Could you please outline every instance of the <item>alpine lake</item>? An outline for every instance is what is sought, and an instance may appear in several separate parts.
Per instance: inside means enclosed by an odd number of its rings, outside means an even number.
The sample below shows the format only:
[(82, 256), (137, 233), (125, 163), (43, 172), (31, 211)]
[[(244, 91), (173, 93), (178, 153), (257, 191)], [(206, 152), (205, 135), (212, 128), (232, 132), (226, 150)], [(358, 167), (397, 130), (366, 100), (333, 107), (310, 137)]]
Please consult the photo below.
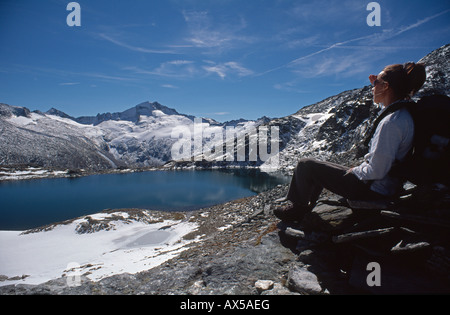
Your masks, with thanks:
[(7, 181), (0, 181), (0, 230), (24, 230), (100, 212), (107, 209), (128, 209), (133, 208), (164, 211), (191, 211), (254, 195), (290, 181), (288, 177), (280, 174), (266, 173), (253, 169), (237, 169), (235, 170), (191, 170), (169, 171), (153, 171), (95, 175), (72, 178), (57, 178)]

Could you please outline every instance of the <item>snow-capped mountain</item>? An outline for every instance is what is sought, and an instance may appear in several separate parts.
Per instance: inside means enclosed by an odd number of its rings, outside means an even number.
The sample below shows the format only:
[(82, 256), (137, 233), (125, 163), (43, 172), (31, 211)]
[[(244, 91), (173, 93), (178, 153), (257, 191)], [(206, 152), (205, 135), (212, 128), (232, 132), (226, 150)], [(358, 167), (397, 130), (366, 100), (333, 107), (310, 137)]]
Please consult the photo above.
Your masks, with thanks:
[[(97, 116), (85, 116), (72, 119), (82, 124), (92, 125), (96, 126), (106, 121), (127, 121), (135, 123), (138, 123), (142, 117), (155, 117), (167, 115), (170, 116), (183, 116), (192, 120), (196, 117), (192, 116), (184, 115), (180, 114), (175, 110), (162, 105), (157, 102), (149, 103), (151, 102), (145, 102), (122, 112), (97, 114)], [(61, 111), (57, 113), (60, 115)]]
[[(238, 120), (222, 123), (209, 119), (180, 114), (175, 110), (154, 102), (145, 102), (122, 112), (98, 114), (97, 116), (74, 118), (56, 109), (52, 109), (45, 113), (37, 111), (31, 112), (26, 108), (0, 104), (0, 166), (9, 165), (35, 165), (45, 167), (100, 170), (122, 167), (140, 167), (165, 165), (169, 168), (175, 167), (244, 167), (249, 166), (265, 168), (273, 161), (248, 161), (250, 139), (245, 133), (259, 126), (279, 128), (279, 139), (276, 169), (291, 172), (301, 157), (312, 157), (329, 160), (344, 164), (357, 164), (357, 148), (378, 112), (372, 101), (371, 86), (366, 86), (361, 88), (343, 92), (312, 105), (304, 107), (294, 114), (281, 118), (271, 119), (264, 117), (256, 121)], [(190, 144), (192, 156), (203, 157), (195, 148), (195, 137), (199, 127), (205, 135), (215, 135), (202, 138), (202, 146), (220, 148), (221, 144), (225, 150), (228, 143), (222, 139), (216, 143), (216, 135), (225, 135), (227, 128), (232, 128), (237, 136), (233, 154), (241, 149), (245, 149), (246, 161), (226, 161), (226, 155), (215, 155), (219, 160), (209, 160), (193, 158), (194, 161), (175, 161), (171, 151), (179, 136), (192, 140)], [(434, 51), (419, 61), (427, 65), (427, 81), (416, 97), (437, 93), (449, 95), (450, 71), (450, 44)], [(245, 136), (242, 142), (237, 140)]]
[[(130, 167), (157, 166), (161, 165), (172, 159), (172, 147), (179, 140), (178, 136), (188, 137), (191, 141), (191, 152), (194, 152), (194, 136), (197, 128), (201, 128), (203, 136), (211, 133), (224, 134), (227, 127), (232, 126), (238, 130), (261, 124), (268, 120), (262, 119), (254, 121), (241, 120), (221, 123), (209, 118), (200, 118), (188, 115), (180, 114), (175, 110), (164, 106), (156, 102), (145, 102), (123, 112), (100, 114), (95, 117), (81, 117), (74, 120), (80, 123), (86, 124), (99, 129), (103, 134), (103, 139), (107, 145), (112, 156), (116, 159), (123, 162)], [(202, 137), (202, 145), (210, 141), (209, 137)]]
[(30, 112), (27, 108), (10, 106), (5, 104), (0, 104), (0, 165), (4, 166), (23, 165), (31, 165), (49, 168), (50, 167), (70, 169), (87, 169), (98, 170), (118, 167), (124, 164), (114, 159), (108, 151), (108, 147), (103, 139), (103, 134), (101, 130), (77, 123), (70, 119), (36, 112)]
[[(52, 167), (70, 169), (85, 169), (98, 170), (122, 167), (136, 167), (159, 166), (171, 160), (171, 148), (178, 139), (171, 135), (181, 136), (174, 131), (187, 132), (193, 140), (194, 128), (200, 126), (204, 134), (221, 132), (231, 126), (237, 130), (260, 124), (269, 120), (265, 118), (255, 121), (240, 120), (228, 122), (223, 124), (208, 118), (203, 119), (192, 116), (180, 114), (175, 110), (156, 103), (145, 102), (122, 112), (98, 114), (97, 116), (74, 118), (54, 108), (45, 113), (37, 111), (33, 112), (26, 108), (0, 104), (0, 129), (1, 133), (0, 152), (0, 165), (34, 165), (44, 167)], [(205, 137), (203, 144), (211, 140)]]

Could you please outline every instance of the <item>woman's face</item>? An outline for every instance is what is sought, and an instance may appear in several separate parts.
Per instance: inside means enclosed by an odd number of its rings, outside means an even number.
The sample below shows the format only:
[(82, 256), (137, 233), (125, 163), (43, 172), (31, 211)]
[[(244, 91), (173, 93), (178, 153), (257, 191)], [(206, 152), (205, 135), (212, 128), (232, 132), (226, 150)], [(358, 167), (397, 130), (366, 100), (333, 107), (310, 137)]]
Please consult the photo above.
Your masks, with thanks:
[(382, 79), (384, 72), (382, 71), (378, 76), (374, 75), (370, 75), (369, 78), (370, 81), (373, 86), (372, 90), (374, 103), (384, 103), (385, 96), (387, 88), (387, 82)]

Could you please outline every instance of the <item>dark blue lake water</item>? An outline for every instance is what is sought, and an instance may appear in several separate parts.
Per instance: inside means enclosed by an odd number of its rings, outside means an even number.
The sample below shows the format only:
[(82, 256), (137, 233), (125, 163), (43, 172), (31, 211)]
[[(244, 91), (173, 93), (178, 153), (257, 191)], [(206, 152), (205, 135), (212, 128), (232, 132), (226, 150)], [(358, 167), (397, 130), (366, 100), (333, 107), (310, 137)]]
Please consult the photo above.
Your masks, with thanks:
[(181, 211), (192, 210), (237, 199), (254, 195), (288, 181), (287, 177), (270, 175), (257, 171), (251, 170), (215, 171), (158, 171), (117, 174), (106, 174), (75, 178), (65, 178), (0, 182), (0, 230), (24, 230), (85, 215), (99, 212), (106, 209), (135, 208), (170, 211)]

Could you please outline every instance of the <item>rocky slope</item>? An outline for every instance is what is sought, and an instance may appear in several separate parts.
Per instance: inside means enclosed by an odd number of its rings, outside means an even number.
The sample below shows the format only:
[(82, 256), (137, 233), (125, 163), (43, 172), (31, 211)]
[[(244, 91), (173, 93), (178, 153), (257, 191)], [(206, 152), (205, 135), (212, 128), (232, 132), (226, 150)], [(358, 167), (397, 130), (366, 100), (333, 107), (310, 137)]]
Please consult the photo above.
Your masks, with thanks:
[(71, 124), (66, 121), (52, 118), (39, 113), (31, 113), (27, 108), (15, 107), (0, 103), (0, 132), (1, 136), (0, 147), (0, 165), (5, 166), (25, 165), (30, 166), (37, 166), (49, 168), (54, 167), (62, 169), (91, 169), (95, 171), (114, 168), (124, 164), (115, 159), (109, 152), (99, 133), (95, 130), (81, 128), (76, 124)]
[[(448, 257), (448, 228), (431, 225), (434, 232), (427, 232), (428, 240), (427, 246), (417, 242), (411, 224), (404, 222), (396, 224), (390, 219), (383, 221), (378, 211), (359, 211), (341, 203), (334, 196), (324, 193), (322, 202), (298, 225), (287, 225), (280, 222), (273, 216), (273, 209), (279, 205), (274, 200), (285, 195), (288, 186), (281, 186), (256, 196), (234, 201), (189, 213), (154, 213), (159, 215), (197, 224), (198, 228), (190, 234), (184, 236), (184, 240), (198, 240), (191, 243), (176, 257), (148, 270), (133, 274), (118, 274), (95, 282), (88, 279), (89, 268), (85, 269), (80, 285), (68, 286), (67, 278), (63, 277), (38, 285), (8, 285), (0, 287), (0, 294), (106, 294), (199, 295), (204, 294), (227, 295), (357, 294), (376, 293), (390, 294), (449, 293), (450, 283)], [(96, 220), (86, 221), (79, 233), (93, 233), (113, 227), (109, 217), (107, 221)], [(366, 280), (370, 272), (367, 268), (369, 262), (378, 262), (381, 267), (381, 286), (371, 287)], [(388, 235), (384, 229), (376, 229), (367, 234), (348, 234), (350, 230), (363, 231), (369, 227), (381, 227), (380, 223), (397, 232)], [(130, 210), (129, 220), (149, 216), (147, 211)], [(43, 233), (51, 227), (29, 232)], [(397, 248), (397, 252), (392, 254), (391, 247)], [(357, 240), (348, 241), (352, 237)]]

